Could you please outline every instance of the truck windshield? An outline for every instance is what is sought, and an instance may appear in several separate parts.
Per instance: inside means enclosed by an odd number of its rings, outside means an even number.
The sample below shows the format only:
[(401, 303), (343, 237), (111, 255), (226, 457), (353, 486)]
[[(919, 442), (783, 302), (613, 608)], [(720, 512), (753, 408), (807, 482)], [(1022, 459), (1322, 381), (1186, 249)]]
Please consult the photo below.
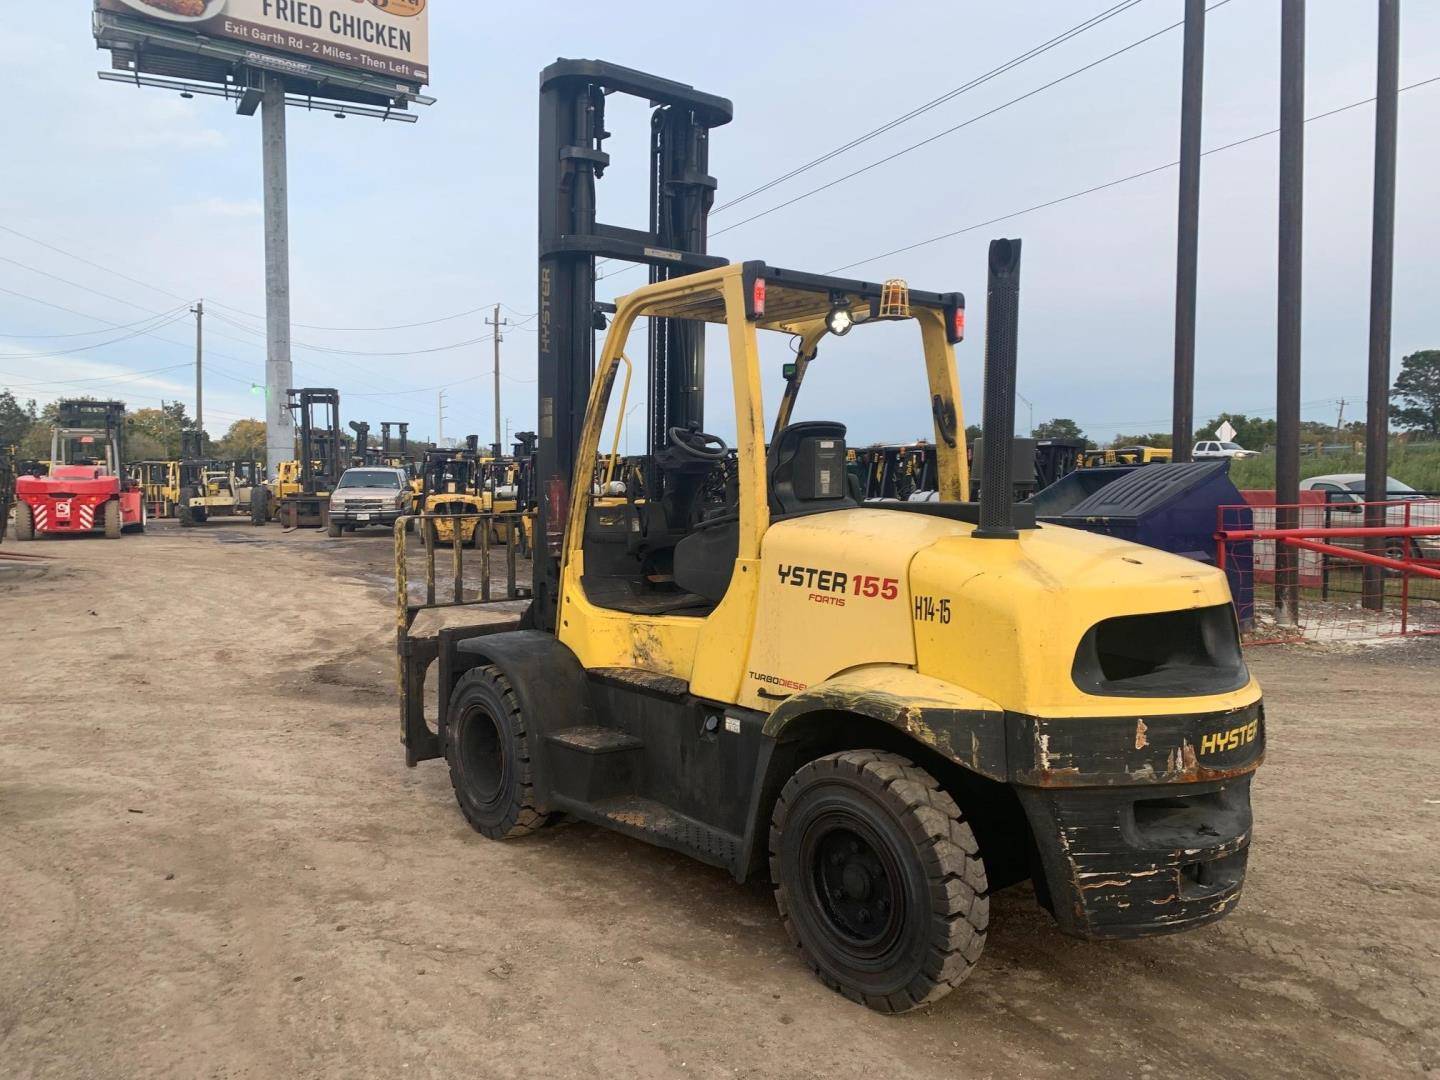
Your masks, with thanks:
[(382, 488), (397, 489), (401, 486), (398, 474), (392, 471), (376, 470), (346, 471), (336, 488)]

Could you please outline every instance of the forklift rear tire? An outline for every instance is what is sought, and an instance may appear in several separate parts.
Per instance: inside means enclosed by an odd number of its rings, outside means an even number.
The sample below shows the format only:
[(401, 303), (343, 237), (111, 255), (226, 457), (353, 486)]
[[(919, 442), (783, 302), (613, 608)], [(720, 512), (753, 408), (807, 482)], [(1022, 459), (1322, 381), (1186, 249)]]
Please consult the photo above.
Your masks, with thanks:
[(178, 510), (178, 519), (180, 527), (185, 528), (193, 527), (196, 523), (191, 509), (187, 506), (182, 505)]
[(544, 826), (549, 815), (536, 808), (529, 740), (518, 698), (505, 676), (494, 665), (471, 669), (458, 682), (450, 700), (448, 729), (443, 738), (452, 786), (464, 817), (477, 832), (496, 840), (526, 835)]
[(120, 539), (122, 534), (122, 515), (120, 503), (112, 500), (104, 505), (103, 516), (104, 535), (106, 539)]
[(35, 537), (33, 510), (28, 504), (22, 502), (17, 504), (15, 511), (15, 536), (18, 541), (33, 541)]
[(897, 754), (861, 749), (833, 754), (806, 764), (789, 779), (772, 814), (770, 862), (777, 903), (786, 931), (822, 982), (851, 999), (883, 1013), (899, 1013), (932, 1003), (960, 984), (972, 971), (984, 947), (989, 911), (986, 876), (975, 837), (954, 800), (927, 771)]

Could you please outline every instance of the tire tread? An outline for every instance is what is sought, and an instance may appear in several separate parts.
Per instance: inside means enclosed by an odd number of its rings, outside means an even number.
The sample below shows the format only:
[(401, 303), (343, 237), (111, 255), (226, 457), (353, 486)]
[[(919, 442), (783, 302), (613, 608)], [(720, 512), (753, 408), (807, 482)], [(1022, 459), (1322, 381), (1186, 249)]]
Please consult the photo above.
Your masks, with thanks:
[[(773, 811), (769, 842), (770, 868), (778, 910), (787, 935), (820, 981), (836, 991), (881, 1013), (901, 1013), (932, 1003), (958, 986), (973, 970), (984, 947), (989, 917), (987, 882), (975, 837), (954, 799), (929, 772), (900, 755), (880, 750), (852, 750), (827, 755), (802, 766), (786, 784)], [(927, 953), (918, 972), (904, 990), (886, 995), (863, 994), (827, 973), (803, 945), (792, 914), (793, 902), (784, 884), (780, 864), (780, 840), (792, 806), (802, 788), (817, 779), (840, 772), (859, 780), (897, 817), (920, 857), (930, 886), (932, 929)]]

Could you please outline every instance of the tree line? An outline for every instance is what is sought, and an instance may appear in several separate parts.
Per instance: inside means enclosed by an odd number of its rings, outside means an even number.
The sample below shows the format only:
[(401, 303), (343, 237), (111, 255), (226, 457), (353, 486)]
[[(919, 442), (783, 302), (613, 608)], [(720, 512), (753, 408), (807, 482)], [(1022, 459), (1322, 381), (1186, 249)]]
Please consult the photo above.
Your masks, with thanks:
[[(1400, 372), (1392, 388), (1390, 414), (1392, 430), (1415, 442), (1440, 441), (1440, 349), (1418, 351), (1403, 358)], [(1223, 412), (1196, 429), (1193, 438), (1195, 442), (1212, 439), (1217, 428), (1227, 422), (1236, 430), (1235, 441), (1244, 448), (1259, 450), (1276, 443), (1278, 425), (1275, 420), (1235, 413)], [(1337, 423), (1301, 421), (1300, 436), (1302, 443), (1364, 443), (1367, 425), (1360, 419), (1342, 423), (1337, 415)], [(1073, 419), (1057, 418), (1039, 425), (1031, 432), (1034, 438), (1057, 438), (1083, 440), (1091, 449), (1098, 448)], [(1172, 447), (1172, 433), (1166, 431), (1117, 435), (1106, 444), (1111, 447), (1142, 445), (1163, 448)]]

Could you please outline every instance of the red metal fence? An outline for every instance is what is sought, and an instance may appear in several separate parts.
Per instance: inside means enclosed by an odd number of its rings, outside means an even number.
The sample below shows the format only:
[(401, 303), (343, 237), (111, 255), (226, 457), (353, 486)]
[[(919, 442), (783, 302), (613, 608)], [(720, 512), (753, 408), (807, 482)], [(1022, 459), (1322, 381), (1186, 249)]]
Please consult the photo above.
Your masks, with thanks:
[[(1294, 641), (1362, 641), (1409, 634), (1440, 634), (1440, 498), (1408, 498), (1379, 503), (1325, 501), (1319, 494), (1299, 504), (1276, 505), (1271, 492), (1246, 492), (1247, 505), (1220, 507), (1216, 559), (1228, 570), (1247, 643)], [(1295, 597), (1294, 618), (1281, 616), (1288, 608), (1276, 599), (1287, 591)]]

